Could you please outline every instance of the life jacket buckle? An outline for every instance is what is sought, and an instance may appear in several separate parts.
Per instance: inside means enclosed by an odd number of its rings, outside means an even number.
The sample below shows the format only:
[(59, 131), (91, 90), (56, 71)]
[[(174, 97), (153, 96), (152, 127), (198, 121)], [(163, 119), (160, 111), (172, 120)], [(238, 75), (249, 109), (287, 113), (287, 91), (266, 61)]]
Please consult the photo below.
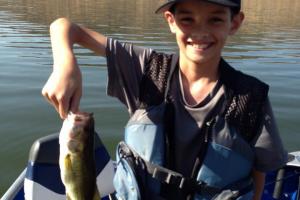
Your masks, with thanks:
[(163, 171), (158, 168), (155, 167), (152, 174), (152, 178), (159, 180), (167, 184), (171, 185), (176, 186), (176, 187), (181, 189), (185, 187), (186, 183), (186, 179), (179, 174), (177, 174), (174, 172), (167, 172)]

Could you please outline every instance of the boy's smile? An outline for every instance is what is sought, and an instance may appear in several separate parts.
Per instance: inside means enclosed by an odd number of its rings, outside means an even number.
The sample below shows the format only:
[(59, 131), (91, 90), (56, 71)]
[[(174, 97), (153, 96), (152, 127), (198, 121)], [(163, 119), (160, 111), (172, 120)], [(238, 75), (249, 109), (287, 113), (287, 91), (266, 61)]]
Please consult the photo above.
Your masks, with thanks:
[(182, 58), (186, 64), (191, 63), (191, 62), (198, 65), (218, 63), (220, 59), (222, 50), (228, 36), (234, 34), (241, 24), (242, 18), (235, 16), (232, 20), (230, 9), (227, 7), (201, 1), (192, 0), (176, 4), (175, 12), (173, 13), (166, 11), (165, 16), (169, 24), (172, 33), (176, 34), (176, 39), (179, 47), (181, 60)]

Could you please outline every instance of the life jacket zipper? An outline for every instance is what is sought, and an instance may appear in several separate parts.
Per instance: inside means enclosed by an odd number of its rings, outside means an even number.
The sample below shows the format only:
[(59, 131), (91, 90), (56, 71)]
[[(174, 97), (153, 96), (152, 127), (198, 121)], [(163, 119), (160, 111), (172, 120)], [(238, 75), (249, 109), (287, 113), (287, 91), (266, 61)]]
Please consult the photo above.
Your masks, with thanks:
[[(212, 128), (214, 125), (216, 120), (214, 119), (216, 118), (211, 118), (204, 123), (203, 132), (202, 131), (203, 135), (204, 133), (202, 142), (203, 141), (194, 165), (191, 176), (192, 179), (196, 180), (198, 174), (197, 173), (200, 169), (203, 163), (207, 150), (209, 141), (211, 136)], [(196, 191), (192, 194), (190, 194), (187, 196), (187, 200), (189, 200), (193, 199)]]
[(206, 126), (205, 129), (204, 142), (207, 143), (208, 143), (209, 139), (208, 137), (209, 137), (213, 126), (215, 122), (215, 118), (212, 118), (212, 119), (206, 122), (205, 125)]

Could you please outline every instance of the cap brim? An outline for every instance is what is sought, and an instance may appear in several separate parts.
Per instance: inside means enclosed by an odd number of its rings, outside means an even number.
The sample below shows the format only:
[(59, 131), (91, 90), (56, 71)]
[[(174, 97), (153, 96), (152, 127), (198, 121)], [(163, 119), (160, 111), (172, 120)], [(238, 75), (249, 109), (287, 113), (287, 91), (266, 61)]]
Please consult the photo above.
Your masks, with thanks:
[(164, 4), (158, 8), (155, 12), (157, 14), (164, 12), (170, 9), (170, 7), (174, 4), (176, 3), (173, 1), (171, 2), (169, 2)]
[[(204, 0), (208, 2), (217, 4), (225, 6), (234, 7), (240, 7), (240, 5), (236, 3), (234, 3), (228, 0)], [(155, 12), (157, 14), (164, 12), (170, 9), (170, 7), (176, 3), (178, 3), (181, 1), (170, 1), (172, 2), (168, 2), (159, 7)]]
[(241, 6), (237, 3), (231, 2), (233, 1), (225, 0), (205, 0), (208, 2), (214, 3), (225, 6), (234, 7), (238, 7)]

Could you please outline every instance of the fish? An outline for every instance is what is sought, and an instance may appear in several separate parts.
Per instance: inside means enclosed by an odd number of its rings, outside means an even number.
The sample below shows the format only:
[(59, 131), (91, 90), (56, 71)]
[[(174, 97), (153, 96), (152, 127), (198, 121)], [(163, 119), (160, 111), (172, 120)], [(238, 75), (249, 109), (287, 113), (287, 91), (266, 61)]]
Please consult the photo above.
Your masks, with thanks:
[(67, 117), (64, 121), (61, 129), (59, 135), (59, 143), (60, 149), (59, 162), (60, 172), (61, 178), (66, 190), (66, 200), (99, 200), (101, 199), (99, 191), (97, 187), (96, 180), (96, 174), (94, 152), (94, 136), (95, 132), (94, 127), (94, 119), (92, 113), (82, 112), (78, 112), (76, 113), (69, 113)]

